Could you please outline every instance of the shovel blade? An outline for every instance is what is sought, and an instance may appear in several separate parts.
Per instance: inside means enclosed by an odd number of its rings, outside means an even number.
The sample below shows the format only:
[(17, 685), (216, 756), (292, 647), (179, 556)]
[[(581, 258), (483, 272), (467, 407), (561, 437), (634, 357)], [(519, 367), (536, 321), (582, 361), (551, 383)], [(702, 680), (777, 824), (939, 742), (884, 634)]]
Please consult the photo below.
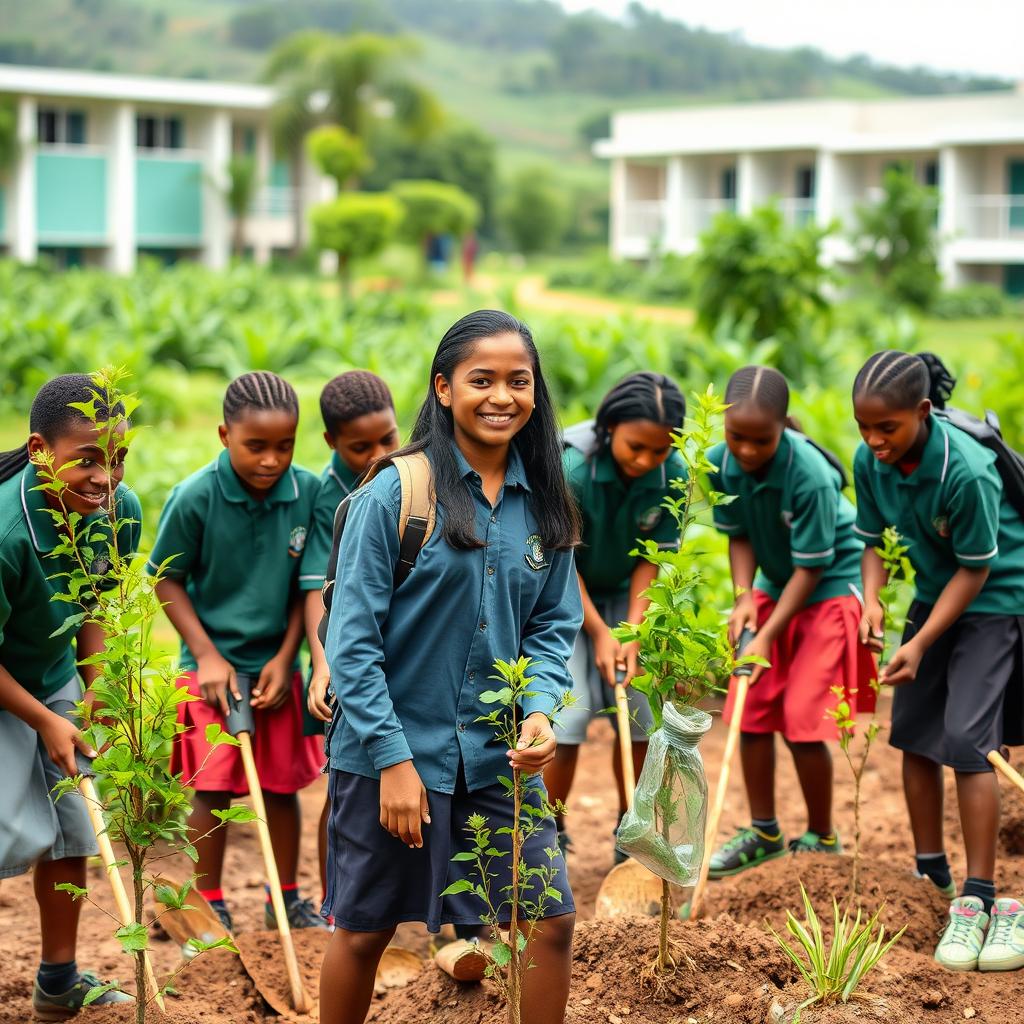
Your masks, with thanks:
[(662, 879), (634, 860), (629, 859), (613, 868), (603, 881), (596, 898), (595, 917), (599, 919), (633, 916), (659, 917), (661, 911)]

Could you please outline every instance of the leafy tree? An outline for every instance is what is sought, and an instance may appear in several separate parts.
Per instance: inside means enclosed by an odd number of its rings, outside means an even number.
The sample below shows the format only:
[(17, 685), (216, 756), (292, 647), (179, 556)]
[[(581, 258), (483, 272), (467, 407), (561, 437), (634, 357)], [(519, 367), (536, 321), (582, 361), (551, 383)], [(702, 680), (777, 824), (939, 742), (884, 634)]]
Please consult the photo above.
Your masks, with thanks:
[(351, 266), (354, 261), (367, 258), (377, 254), (392, 240), (402, 219), (402, 207), (394, 196), (386, 194), (355, 192), (344, 192), (332, 201), (315, 206), (310, 212), (314, 245), (318, 248), (336, 253), (338, 257), (338, 268), (344, 298), (348, 299), (351, 292)]
[(529, 254), (553, 249), (561, 241), (567, 226), (568, 208), (549, 168), (543, 164), (524, 168), (513, 177), (506, 189), (499, 211), (501, 225), (520, 253)]
[(256, 162), (251, 156), (235, 156), (229, 162), (226, 169), (227, 182), (223, 192), (226, 204), (233, 219), (232, 238), (232, 247), (235, 254), (240, 256), (244, 250), (245, 226), (259, 186)]
[(426, 261), (428, 245), (431, 239), (440, 235), (452, 235), (458, 238), (463, 237), (473, 229), (479, 219), (480, 211), (476, 201), (456, 186), (440, 182), (427, 180), (398, 181), (392, 190), (404, 209), (401, 231), (404, 235), (419, 246)]
[(3, 99), (0, 103), (0, 175), (14, 163), (18, 151), (17, 128), (17, 113), (13, 103)]
[(832, 277), (820, 260), (820, 243), (829, 230), (813, 225), (788, 227), (776, 206), (767, 205), (746, 216), (723, 212), (701, 236), (700, 247), (693, 261), (697, 323), (710, 335), (723, 320), (742, 325), (754, 342), (773, 337), (781, 344), (780, 368), (796, 380), (802, 377), (800, 343), (814, 343), (808, 336), (809, 326), (830, 309), (823, 290)]
[(857, 222), (854, 243), (860, 255), (861, 264), (871, 281), (891, 303), (927, 310), (937, 297), (942, 282), (937, 263), (935, 221), (938, 198), (936, 189), (918, 184), (909, 166), (887, 168), (883, 178), (883, 195), (876, 203), (860, 205), (856, 211)]
[(322, 172), (336, 181), (339, 191), (344, 190), (349, 183), (369, 167), (369, 157), (362, 141), (340, 126), (326, 125), (315, 129), (307, 136), (306, 147), (311, 160), (319, 167)]

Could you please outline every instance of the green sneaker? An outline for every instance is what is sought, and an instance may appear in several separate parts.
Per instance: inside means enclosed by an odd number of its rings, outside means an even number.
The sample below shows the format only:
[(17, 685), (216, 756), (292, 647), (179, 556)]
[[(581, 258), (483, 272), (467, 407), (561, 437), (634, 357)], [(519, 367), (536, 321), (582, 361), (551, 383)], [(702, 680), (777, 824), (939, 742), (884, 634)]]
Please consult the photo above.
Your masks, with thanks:
[(983, 947), (978, 959), (978, 968), (982, 971), (1007, 971), (1024, 967), (1024, 904), (1016, 899), (1002, 898), (996, 900), (993, 909), (988, 933)]
[[(79, 979), (70, 989), (62, 993), (53, 994), (45, 992), (36, 981), (33, 987), (32, 1003), (35, 1020), (47, 1022), (54, 1022), (67, 1020), (77, 1015), (82, 1008), (85, 997), (91, 989), (107, 984), (91, 972), (85, 971), (80, 974)], [(135, 1001), (131, 995), (115, 990), (109, 990), (93, 1001), (92, 1006), (102, 1006)]]
[[(317, 913), (310, 899), (298, 899), (286, 904), (286, 912), (289, 925), (291, 929), (318, 928), (329, 930), (329, 926), (326, 920)], [(276, 914), (272, 903), (268, 901), (265, 904), (265, 926), (268, 931), (277, 929)]]
[(941, 887), (936, 881), (929, 876), (914, 870), (914, 877), (921, 879), (926, 879), (934, 885), (945, 898), (951, 901), (956, 898), (957, 893), (957, 889), (955, 881), (951, 880), (949, 884)]
[(773, 838), (753, 827), (745, 827), (737, 830), (736, 834), (713, 853), (710, 859), (708, 877), (712, 879), (719, 879), (737, 874), (783, 855), (788, 852), (781, 832)]
[(831, 840), (824, 839), (817, 833), (809, 830), (797, 839), (791, 840), (787, 847), (792, 854), (815, 853), (842, 854), (842, 845), (837, 832), (833, 832)]
[(962, 896), (953, 900), (950, 907), (949, 922), (935, 951), (934, 958), (941, 966), (953, 971), (972, 971), (978, 967), (978, 959), (984, 945), (989, 918), (985, 912), (982, 900), (974, 896)]

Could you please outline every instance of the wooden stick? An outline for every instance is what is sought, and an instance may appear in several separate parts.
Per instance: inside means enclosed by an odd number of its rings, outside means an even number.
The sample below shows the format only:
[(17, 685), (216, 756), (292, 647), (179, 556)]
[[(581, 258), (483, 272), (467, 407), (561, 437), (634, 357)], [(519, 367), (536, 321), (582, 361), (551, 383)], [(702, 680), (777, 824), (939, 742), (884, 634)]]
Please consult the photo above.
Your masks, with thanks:
[(1004, 759), (999, 751), (993, 750), (987, 756), (988, 761), (1001, 772), (1006, 778), (1024, 793), (1024, 777), (1018, 772)]
[(310, 1013), (311, 1006), (302, 982), (288, 920), (266, 817), (266, 809), (253, 755), (249, 732), (239, 732), (236, 737), (239, 743), (250, 794), (257, 817), (256, 823), (270, 890), (271, 901), (274, 909), (292, 995), (293, 1006), (298, 1013)]
[(615, 694), (617, 713), (618, 737), (619, 742), (627, 810), (632, 809), (636, 782), (633, 762), (631, 732), (628, 702), (625, 685), (621, 683), (615, 683)]
[(730, 768), (738, 743), (744, 708), (750, 684), (750, 673), (736, 674), (737, 686), (731, 721), (724, 752), (714, 803), (708, 820), (705, 838), (705, 850), (699, 878), (690, 901), (689, 920), (696, 920), (707, 884), (711, 856), (725, 802), (730, 772)]
[[(101, 805), (91, 777), (83, 776), (80, 781), (79, 788), (87, 809), (97, 840), (102, 861), (112, 888), (119, 917), (124, 926), (129, 926), (135, 923), (134, 915), (131, 909), (127, 893), (117, 867), (117, 862), (101, 811)], [(148, 951), (144, 951), (144, 963), (147, 982), (153, 997), (161, 1010), (166, 1010), (163, 998), (157, 983)], [(142, 993), (140, 998), (146, 998), (146, 994)]]

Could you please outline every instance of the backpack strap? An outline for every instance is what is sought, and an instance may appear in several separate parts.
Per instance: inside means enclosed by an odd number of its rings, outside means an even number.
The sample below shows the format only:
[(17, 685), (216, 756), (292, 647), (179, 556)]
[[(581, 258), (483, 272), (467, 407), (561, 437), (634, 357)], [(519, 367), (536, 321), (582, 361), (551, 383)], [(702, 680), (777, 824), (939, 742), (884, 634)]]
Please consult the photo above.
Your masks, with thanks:
[(395, 586), (401, 585), (411, 572), (420, 550), (432, 534), (436, 520), (436, 496), (434, 491), (432, 467), (424, 451), (394, 458), (392, 462), (399, 474), (401, 489), (401, 504), (399, 520), (399, 536), (400, 542), (399, 559), (395, 571)]

